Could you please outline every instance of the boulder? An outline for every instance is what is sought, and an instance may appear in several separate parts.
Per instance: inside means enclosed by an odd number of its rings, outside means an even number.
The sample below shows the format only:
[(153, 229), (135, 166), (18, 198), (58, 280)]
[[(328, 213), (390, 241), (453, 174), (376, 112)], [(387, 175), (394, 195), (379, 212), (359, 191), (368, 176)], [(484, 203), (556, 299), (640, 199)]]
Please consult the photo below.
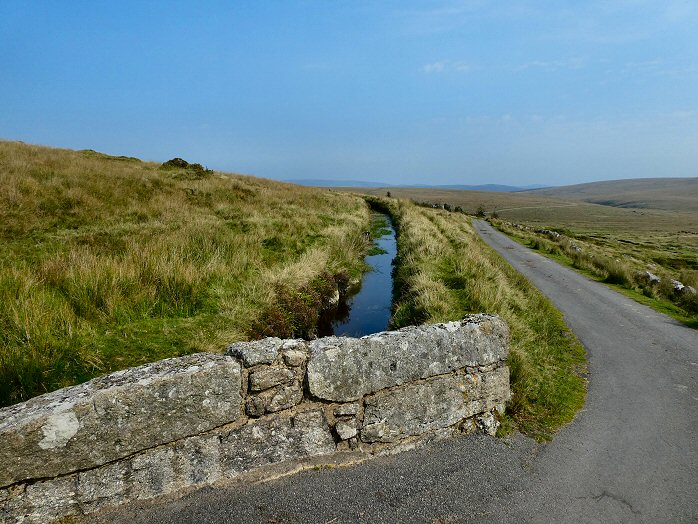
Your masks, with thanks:
[(679, 281), (671, 279), (673, 280), (670, 281), (673, 289), (674, 294), (675, 293), (681, 293), (684, 288), (685, 288), (684, 284)]
[(246, 368), (260, 364), (271, 364), (276, 358), (284, 343), (282, 339), (274, 337), (270, 337), (261, 340), (249, 342), (240, 342), (229, 345), (226, 352), (226, 355), (241, 359)]
[(639, 278), (649, 285), (656, 285), (661, 283), (661, 279), (656, 275), (649, 271), (645, 271), (638, 274)]

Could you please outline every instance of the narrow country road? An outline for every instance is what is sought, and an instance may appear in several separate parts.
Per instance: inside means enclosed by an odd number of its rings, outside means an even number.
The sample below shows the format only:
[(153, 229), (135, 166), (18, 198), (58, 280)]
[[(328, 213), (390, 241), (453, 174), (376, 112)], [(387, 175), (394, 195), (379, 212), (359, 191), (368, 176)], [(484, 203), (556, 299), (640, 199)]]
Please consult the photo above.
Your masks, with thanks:
[(566, 322), (587, 349), (590, 374), (586, 406), (573, 423), (560, 432), (551, 445), (545, 446), (535, 464), (535, 480), (511, 503), (515, 513), (535, 520), (538, 507), (545, 520), (617, 522), (638, 521), (669, 522), (696, 521), (698, 517), (698, 392), (696, 381), (698, 370), (698, 333), (662, 315), (521, 246), (482, 221), (475, 221), (474, 226), (483, 239), (524, 275), (564, 313)]
[(590, 376), (586, 406), (549, 444), (539, 445), (520, 435), (505, 440), (479, 436), (449, 439), (414, 451), (378, 459), (356, 466), (310, 471), (266, 483), (200, 490), (178, 500), (155, 505), (132, 505), (105, 517), (105, 522), (196, 523), (251, 522), (275, 523), (426, 522), (433, 523), (486, 522), (698, 522), (698, 400), (698, 333), (515, 243), (483, 222), (474, 222), (481, 237), (552, 300), (565, 315), (566, 321), (588, 350)]

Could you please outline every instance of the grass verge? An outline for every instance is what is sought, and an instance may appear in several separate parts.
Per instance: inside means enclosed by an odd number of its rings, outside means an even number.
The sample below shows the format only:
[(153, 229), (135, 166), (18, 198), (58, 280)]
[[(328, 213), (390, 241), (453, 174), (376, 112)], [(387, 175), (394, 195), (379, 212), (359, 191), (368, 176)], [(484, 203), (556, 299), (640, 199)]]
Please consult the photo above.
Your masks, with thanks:
[(515, 425), (521, 432), (540, 440), (549, 439), (554, 431), (571, 420), (584, 403), (586, 388), (585, 378), (586, 364), (584, 349), (564, 323), (562, 314), (536, 289), (478, 237), (471, 225), (470, 218), (462, 214), (420, 207), (406, 201), (384, 200), (382, 204), (389, 209), (397, 229), (398, 253), (395, 272), (394, 328), (424, 322), (438, 322), (459, 319), (471, 312), (486, 312), (499, 314), (510, 325), (511, 345), (509, 360), (513, 396), (503, 426), (506, 430)]
[[(631, 240), (627, 239), (627, 234), (622, 236), (602, 235), (578, 235), (567, 229), (563, 230), (542, 229), (490, 219), (492, 225), (518, 242), (593, 279), (606, 284), (629, 297), (677, 320), (694, 329), (698, 328), (698, 295), (689, 289), (698, 289), (698, 264), (694, 255), (660, 241), (647, 235), (638, 235)], [(649, 278), (649, 273), (657, 277), (659, 281)]]

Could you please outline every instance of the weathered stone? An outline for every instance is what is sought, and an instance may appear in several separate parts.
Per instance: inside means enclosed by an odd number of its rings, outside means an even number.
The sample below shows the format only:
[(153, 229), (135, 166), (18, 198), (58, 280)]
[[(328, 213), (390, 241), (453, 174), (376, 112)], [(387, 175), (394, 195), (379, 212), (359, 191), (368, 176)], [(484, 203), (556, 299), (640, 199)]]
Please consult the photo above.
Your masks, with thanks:
[(274, 390), (274, 393), (265, 405), (265, 409), (267, 413), (271, 413), (276, 412), (293, 407), (301, 402), (303, 398), (303, 394), (302, 389), (298, 383), (287, 386), (282, 386)]
[(7, 514), (8, 518), (3, 518), (2, 522), (10, 522), (40, 524), (55, 521), (56, 517), (79, 516), (80, 512), (76, 496), (76, 478), (71, 476), (64, 478), (37, 482), (33, 484), (12, 490), (6, 502)]
[(175, 444), (175, 451), (174, 466), (179, 476), (179, 482), (184, 486), (197, 486), (214, 483), (222, 477), (220, 462), (220, 444), (219, 435), (215, 433), (206, 435), (188, 438)]
[(672, 279), (670, 282), (672, 286), (675, 293), (679, 293), (685, 288), (684, 284), (679, 281), (675, 280)]
[(353, 416), (357, 414), (360, 406), (356, 403), (349, 403), (347, 404), (343, 404), (336, 407), (333, 411), (334, 416), (338, 417), (345, 416)]
[(662, 281), (661, 280), (658, 276), (654, 274), (649, 271), (639, 272), (638, 277), (643, 280), (648, 284), (650, 285), (654, 285), (658, 284)]
[(107, 375), (77, 386), (66, 388), (40, 396), (23, 403), (0, 410), (0, 487), (28, 479), (51, 477), (101, 465), (145, 449), (202, 432), (235, 420), (241, 415), (241, 372), (239, 364), (229, 357), (202, 353), (158, 362)]
[(285, 364), (291, 367), (298, 367), (304, 364), (307, 358), (307, 356), (305, 352), (298, 350), (288, 350), (283, 353), (283, 358)]
[(272, 337), (250, 342), (240, 342), (229, 345), (225, 354), (242, 360), (245, 367), (249, 367), (260, 364), (271, 364), (276, 358), (284, 343), (282, 339)]
[(129, 461), (121, 461), (116, 463), (79, 473), (77, 479), (78, 500), (86, 513), (90, 513), (101, 510), (105, 507), (118, 505), (127, 495), (127, 484), (130, 480), (128, 476)]
[(479, 428), (485, 433), (494, 437), (500, 424), (494, 415), (490, 412), (477, 416), (477, 423)]
[(255, 417), (259, 417), (267, 413), (271, 413), (290, 408), (300, 403), (303, 399), (303, 393), (302, 388), (299, 382), (296, 381), (289, 385), (281, 385), (264, 391), (256, 395), (249, 397), (246, 402), (246, 411), (249, 416)]
[(463, 420), (458, 426), (458, 430), (462, 433), (465, 434), (470, 434), (476, 431), (478, 427), (477, 423), (474, 417)]
[(175, 461), (175, 448), (168, 446), (150, 450), (146, 453), (134, 457), (131, 462), (129, 499), (148, 499), (174, 492), (178, 485), (173, 465)]
[(356, 422), (353, 418), (352, 420), (348, 421), (341, 420), (337, 422), (335, 426), (335, 430), (340, 439), (347, 440), (351, 438), (356, 436), (358, 432), (356, 426)]
[(361, 440), (365, 442), (373, 442), (382, 441), (386, 434), (389, 430), (387, 425), (385, 421), (378, 421), (380, 422), (365, 423), (361, 431)]
[(307, 376), (310, 393), (318, 398), (342, 402), (353, 401), (375, 391), (429, 377), (448, 373), (466, 366), (488, 365), (505, 359), (508, 352), (508, 327), (499, 317), (492, 315), (470, 315), (461, 321), (430, 325), (406, 327), (398, 331), (385, 332), (358, 339), (339, 337), (328, 337), (311, 342)]
[(223, 475), (230, 477), (263, 466), (311, 456), (329, 454), (335, 452), (335, 445), (328, 424), (320, 410), (299, 413), (294, 417), (276, 415), (272, 417), (258, 420), (221, 436), (221, 463)]
[(682, 295), (694, 296), (698, 293), (697, 292), (695, 288), (689, 285), (690, 286), (685, 286), (682, 290)]
[(265, 414), (265, 406), (269, 399), (266, 399), (261, 396), (250, 396), (246, 401), (245, 408), (246, 414), (251, 417), (259, 417)]
[(462, 375), (438, 377), (423, 383), (407, 385), (390, 391), (377, 393), (365, 399), (364, 426), (361, 431), (361, 439), (365, 442), (394, 442), (401, 438), (451, 426), (466, 418), (491, 409), (510, 398), (508, 368), (502, 367), (485, 374)]
[(303, 389), (298, 381), (291, 384), (283, 386), (278, 386), (264, 391), (248, 398), (245, 407), (247, 414), (251, 417), (260, 417), (266, 413), (273, 413), (291, 408), (301, 403), (303, 399)]
[(252, 372), (249, 377), (249, 387), (251, 391), (262, 391), (278, 385), (290, 383), (294, 378), (294, 373), (290, 370), (286, 368), (272, 368), (270, 369), (265, 369)]

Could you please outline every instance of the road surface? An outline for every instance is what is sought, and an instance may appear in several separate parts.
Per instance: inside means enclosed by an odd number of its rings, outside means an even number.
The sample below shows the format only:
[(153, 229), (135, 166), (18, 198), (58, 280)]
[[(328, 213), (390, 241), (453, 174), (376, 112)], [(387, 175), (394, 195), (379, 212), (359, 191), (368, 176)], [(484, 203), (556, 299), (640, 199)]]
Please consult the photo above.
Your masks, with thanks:
[(377, 459), (363, 465), (306, 472), (267, 483), (200, 490), (178, 500), (159, 504), (134, 504), (105, 517), (105, 522), (129, 523), (212, 523), (253, 522), (274, 523), (427, 522), (431, 523), (490, 522), (698, 522), (698, 392), (695, 379), (698, 372), (698, 333), (672, 320), (515, 243), (483, 222), (474, 222), (480, 235), (557, 305), (564, 314), (566, 321), (588, 350), (590, 376), (585, 409), (548, 444), (540, 445), (520, 435), (505, 440), (480, 436), (454, 438), (414, 451)]

